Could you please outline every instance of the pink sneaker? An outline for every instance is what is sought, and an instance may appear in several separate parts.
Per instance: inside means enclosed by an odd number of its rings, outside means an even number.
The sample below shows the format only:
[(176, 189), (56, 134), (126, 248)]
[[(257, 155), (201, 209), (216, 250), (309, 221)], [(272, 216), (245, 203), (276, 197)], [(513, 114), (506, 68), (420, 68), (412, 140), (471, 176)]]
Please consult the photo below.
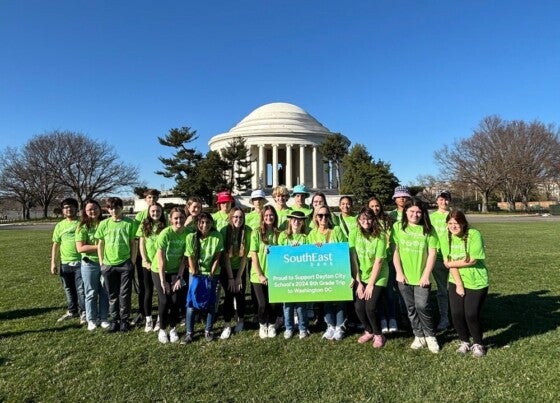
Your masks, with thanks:
[(373, 340), (373, 347), (376, 348), (380, 348), (384, 346), (386, 341), (386, 340), (385, 336), (381, 334), (382, 335), (374, 335)]
[(358, 343), (362, 344), (368, 342), (373, 339), (374, 335), (368, 332), (366, 330), (363, 335), (358, 338)]

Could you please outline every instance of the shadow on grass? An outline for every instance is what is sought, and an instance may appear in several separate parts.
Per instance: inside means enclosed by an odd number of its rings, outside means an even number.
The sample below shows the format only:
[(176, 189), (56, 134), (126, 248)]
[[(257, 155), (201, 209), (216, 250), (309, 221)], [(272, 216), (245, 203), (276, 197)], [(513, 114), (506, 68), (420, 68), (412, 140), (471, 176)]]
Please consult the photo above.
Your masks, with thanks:
[(25, 309), (19, 309), (11, 311), (4, 312), (0, 312), (0, 321), (19, 319), (36, 316), (53, 311), (62, 309), (58, 306), (56, 307), (45, 307)]
[(52, 332), (54, 333), (59, 332), (63, 332), (72, 329), (77, 329), (83, 327), (78, 324), (72, 325), (68, 325), (59, 327), (41, 328), (36, 328), (27, 330), (13, 331), (9, 331), (0, 333), (0, 340), (6, 338), (16, 337), (29, 334), (44, 334), (47, 332)]
[(541, 290), (523, 294), (517, 294), (503, 295), (490, 293), (485, 301), (483, 309), (483, 324), (485, 332), (492, 331), (497, 333), (485, 338), (485, 344), (495, 347), (504, 347), (515, 341), (533, 336), (544, 334), (557, 329), (560, 325), (560, 296), (550, 294), (550, 290)]

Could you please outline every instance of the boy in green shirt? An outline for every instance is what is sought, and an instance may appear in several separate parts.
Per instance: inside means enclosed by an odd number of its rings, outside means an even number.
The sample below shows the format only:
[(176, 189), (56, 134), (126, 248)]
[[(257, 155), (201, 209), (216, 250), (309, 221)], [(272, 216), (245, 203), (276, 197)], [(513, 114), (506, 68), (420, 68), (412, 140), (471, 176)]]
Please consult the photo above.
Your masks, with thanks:
[(131, 298), (134, 264), (137, 252), (137, 246), (135, 241), (136, 227), (135, 221), (123, 215), (123, 201), (117, 197), (111, 197), (106, 201), (106, 206), (110, 214), (110, 218), (101, 221), (94, 237), (99, 240), (98, 247), (99, 262), (109, 296), (109, 314), (111, 325), (108, 331), (113, 332), (119, 331), (129, 332), (129, 320), (131, 305)]
[(60, 251), (60, 275), (66, 298), (68, 309), (66, 313), (56, 321), (60, 322), (80, 315), (80, 324), (86, 323), (85, 310), (85, 297), (83, 283), (81, 273), (81, 255), (76, 249), (75, 234), (78, 223), (77, 215), (78, 207), (78, 200), (71, 198), (66, 198), (61, 203), (61, 208), (65, 218), (56, 225), (52, 235), (51, 266), (51, 274), (58, 274), (57, 258)]

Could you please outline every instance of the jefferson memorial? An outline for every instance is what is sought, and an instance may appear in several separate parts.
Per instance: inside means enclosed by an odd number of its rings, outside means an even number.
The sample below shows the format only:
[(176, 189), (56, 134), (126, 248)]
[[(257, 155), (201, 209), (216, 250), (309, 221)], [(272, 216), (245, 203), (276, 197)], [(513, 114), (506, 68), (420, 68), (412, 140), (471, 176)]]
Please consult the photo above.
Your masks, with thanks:
[(297, 184), (303, 184), (312, 189), (327, 189), (329, 185), (329, 179), (331, 175), (329, 164), (324, 161), (319, 146), (331, 132), (312, 116), (299, 107), (288, 103), (270, 103), (257, 108), (226, 133), (219, 134), (211, 138), (208, 144), (211, 150), (219, 152), (227, 147), (232, 140), (237, 137), (244, 138), (249, 152), (248, 159), (251, 163), (251, 170), (254, 174), (252, 180), (252, 189), (265, 189), (284, 184), (290, 190)]

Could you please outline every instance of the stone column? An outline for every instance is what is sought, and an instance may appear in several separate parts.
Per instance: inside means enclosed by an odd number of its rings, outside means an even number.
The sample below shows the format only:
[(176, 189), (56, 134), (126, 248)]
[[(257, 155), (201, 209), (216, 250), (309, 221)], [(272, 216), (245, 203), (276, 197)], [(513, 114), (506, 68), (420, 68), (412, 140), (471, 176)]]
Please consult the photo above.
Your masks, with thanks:
[(317, 155), (317, 146), (313, 144), (312, 153), (312, 186), (315, 190), (316, 189), (318, 188), (317, 179), (317, 170), (318, 166)]
[(261, 145), (258, 146), (259, 150), (258, 157), (258, 188), (263, 189), (266, 182), (266, 163), (265, 146), (261, 144)]
[(300, 148), (300, 158), (299, 162), (300, 174), (299, 184), (305, 185), (305, 145), (301, 143)]
[(278, 145), (273, 143), (272, 148), (272, 186), (273, 188), (277, 186), (278, 186)]
[(286, 148), (286, 163), (285, 176), (286, 180), (285, 181), (285, 185), (288, 189), (292, 189), (293, 188), (292, 177), (292, 172), (293, 168), (292, 161), (292, 145), (287, 143)]
[(259, 172), (258, 170), (259, 168), (257, 155), (255, 146), (250, 146), (250, 151), (249, 156), (251, 163), (251, 172), (253, 172), (253, 175), (251, 179), (252, 183), (252, 189), (257, 189), (258, 187), (259, 176)]

